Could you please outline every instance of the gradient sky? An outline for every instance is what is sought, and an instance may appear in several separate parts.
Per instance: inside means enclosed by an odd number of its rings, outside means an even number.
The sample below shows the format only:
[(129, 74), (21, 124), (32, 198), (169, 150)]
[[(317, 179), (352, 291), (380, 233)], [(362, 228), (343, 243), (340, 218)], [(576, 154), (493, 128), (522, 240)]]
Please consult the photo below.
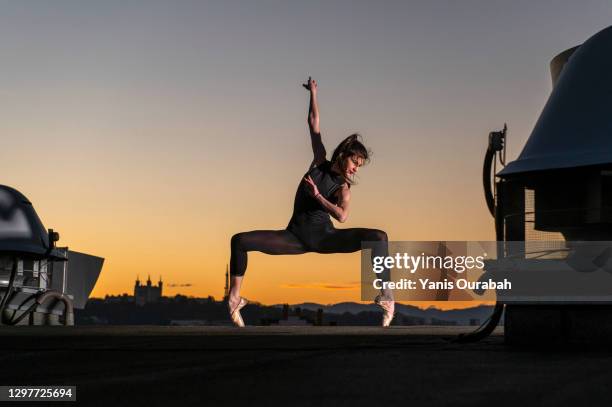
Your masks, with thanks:
[[(312, 157), (306, 122), (308, 95), (300, 84), (310, 75), (319, 82), (322, 135), (329, 153), (346, 135), (358, 130), (374, 153), (372, 162), (361, 170), (359, 185), (352, 189), (351, 216), (341, 227), (372, 227), (386, 230), (391, 240), (494, 240), (493, 224), (483, 199), (481, 170), (488, 132), (509, 123), (508, 158), (514, 159), (525, 142), (551, 90), (548, 62), (554, 55), (583, 41), (612, 22), (612, 4), (608, 1), (320, 1), (299, 2), (241, 1), (58, 1), (0, 1), (0, 51), (3, 63), (0, 78), (0, 130), (3, 142), (0, 183), (16, 187), (32, 201), (45, 226), (60, 231), (60, 245), (106, 258), (104, 268), (92, 295), (131, 293), (136, 276), (165, 280), (164, 295), (222, 296), (231, 235), (241, 231), (284, 228), (290, 218), (295, 190)], [(242, 294), (265, 303), (313, 301), (327, 303), (359, 300), (359, 254), (272, 256), (252, 252)]]

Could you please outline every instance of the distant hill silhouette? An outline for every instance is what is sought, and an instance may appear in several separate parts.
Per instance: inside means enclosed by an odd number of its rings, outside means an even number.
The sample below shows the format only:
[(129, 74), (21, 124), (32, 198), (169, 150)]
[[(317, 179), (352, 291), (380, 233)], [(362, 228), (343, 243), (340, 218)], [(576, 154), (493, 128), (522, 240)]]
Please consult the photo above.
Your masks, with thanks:
[[(222, 324), (229, 323), (227, 304), (222, 301), (216, 301), (213, 297), (197, 298), (178, 295), (174, 297), (163, 297), (158, 301), (140, 305), (135, 304), (133, 296), (122, 295), (103, 299), (91, 298), (83, 310), (75, 310), (75, 321), (77, 325), (100, 324), (123, 325), (129, 324), (160, 325), (170, 325), (178, 321), (184, 321), (188, 324)], [(289, 305), (289, 315), (296, 315), (311, 322), (316, 320), (318, 308), (323, 310), (322, 325), (376, 325), (380, 324), (381, 310), (376, 304), (363, 304), (352, 302), (344, 302), (326, 305), (309, 302)], [(491, 315), (493, 306), (483, 306), (445, 311), (433, 308), (425, 309), (397, 303), (396, 308), (397, 315), (393, 324), (402, 325), (469, 325), (480, 324)], [(265, 305), (252, 300), (242, 311), (244, 320), (250, 325), (265, 325), (277, 322), (284, 317), (283, 304)]]
[[(493, 307), (482, 305), (470, 308), (449, 310), (442, 310), (435, 308), (422, 309), (414, 306), (396, 303), (396, 312), (400, 313), (407, 317), (422, 318), (429, 321), (433, 318), (440, 320), (454, 321), (459, 325), (469, 325), (471, 319), (478, 319), (481, 323), (488, 318), (491, 314)], [(342, 314), (346, 313), (357, 314), (361, 312), (380, 312), (380, 308), (374, 304), (364, 304), (352, 302), (343, 302), (335, 304), (325, 305), (309, 302), (289, 305), (292, 307), (299, 307), (306, 310), (315, 311), (320, 308), (326, 313), (337, 314)], [(282, 304), (275, 304), (274, 307), (282, 307)]]

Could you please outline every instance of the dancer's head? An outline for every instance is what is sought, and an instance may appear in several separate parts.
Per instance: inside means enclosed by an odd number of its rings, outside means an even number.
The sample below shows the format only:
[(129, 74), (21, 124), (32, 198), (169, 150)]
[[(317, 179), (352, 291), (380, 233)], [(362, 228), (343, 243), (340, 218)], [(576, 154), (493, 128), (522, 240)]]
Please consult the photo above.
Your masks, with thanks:
[(334, 151), (331, 159), (331, 163), (341, 170), (341, 173), (350, 185), (354, 183), (353, 179), (359, 168), (369, 162), (371, 153), (363, 144), (359, 139), (362, 137), (356, 133), (347, 137), (338, 145)]

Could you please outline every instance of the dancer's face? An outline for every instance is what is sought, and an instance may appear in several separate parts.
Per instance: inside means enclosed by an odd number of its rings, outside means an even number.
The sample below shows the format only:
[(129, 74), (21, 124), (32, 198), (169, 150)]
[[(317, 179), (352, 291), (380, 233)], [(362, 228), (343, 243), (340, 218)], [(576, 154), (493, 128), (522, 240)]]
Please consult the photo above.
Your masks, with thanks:
[(353, 155), (346, 158), (344, 164), (344, 168), (345, 174), (344, 174), (347, 178), (352, 179), (357, 172), (359, 168), (363, 165), (364, 161), (363, 157), (357, 155)]

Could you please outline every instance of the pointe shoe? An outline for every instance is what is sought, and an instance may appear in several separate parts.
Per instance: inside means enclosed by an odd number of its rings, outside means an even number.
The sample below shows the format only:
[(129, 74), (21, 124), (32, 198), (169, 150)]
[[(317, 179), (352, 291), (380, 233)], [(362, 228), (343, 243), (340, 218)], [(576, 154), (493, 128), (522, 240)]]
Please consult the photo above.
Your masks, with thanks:
[(375, 303), (380, 306), (383, 310), (383, 314), (382, 325), (384, 327), (389, 327), (395, 315), (394, 308), (394, 301), (390, 300), (383, 300), (379, 294), (375, 299)]
[(248, 300), (240, 296), (240, 300), (238, 304), (233, 310), (230, 308), (229, 301), (228, 303), (228, 307), (230, 314), (230, 318), (236, 327), (244, 327), (245, 325), (240, 313), (241, 309), (248, 304)]

